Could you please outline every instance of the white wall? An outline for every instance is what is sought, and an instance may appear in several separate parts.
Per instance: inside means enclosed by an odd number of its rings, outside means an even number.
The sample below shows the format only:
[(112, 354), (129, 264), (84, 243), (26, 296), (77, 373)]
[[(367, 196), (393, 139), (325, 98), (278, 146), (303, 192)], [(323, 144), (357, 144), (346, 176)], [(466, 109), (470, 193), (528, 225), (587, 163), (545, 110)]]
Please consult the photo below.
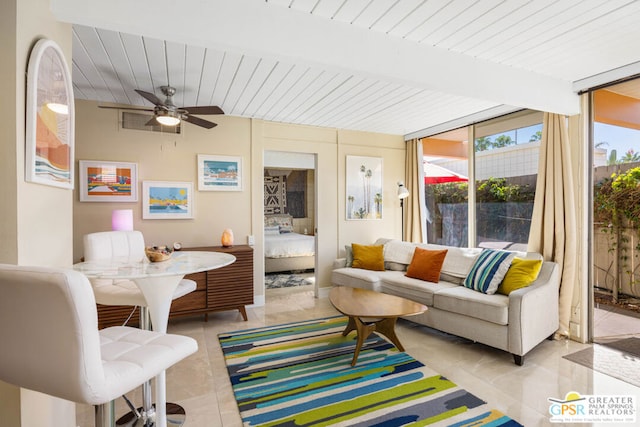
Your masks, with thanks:
[[(247, 235), (255, 235), (254, 258), (254, 294), (257, 305), (264, 302), (263, 218), (265, 151), (314, 154), (317, 162), (315, 178), (318, 208), (315, 223), (318, 230), (317, 283), (320, 288), (330, 287), (330, 273), (333, 261), (340, 254), (345, 242), (372, 242), (379, 236), (400, 237), (400, 208), (395, 197), (396, 181), (404, 176), (404, 142), (401, 136), (341, 131), (334, 129), (291, 125), (227, 116), (216, 116), (217, 127), (209, 130), (186, 124), (182, 135), (118, 129), (118, 110), (100, 109), (95, 102), (78, 101), (76, 105), (77, 115), (77, 133), (76, 160), (132, 161), (138, 164), (139, 190), (144, 180), (194, 181), (195, 220), (142, 220), (141, 203), (110, 203), (80, 202), (76, 191), (74, 203), (74, 259), (79, 260), (82, 255), (82, 235), (91, 232), (109, 230), (112, 209), (134, 209), (134, 227), (143, 232), (147, 243), (163, 244), (178, 241), (185, 247), (194, 246), (219, 245), (222, 232), (225, 228), (232, 228), (237, 244), (245, 243)], [(346, 221), (344, 213), (344, 161), (347, 154), (383, 157), (384, 164), (384, 219), (376, 221)], [(197, 154), (210, 154), (242, 156), (244, 190), (240, 192), (197, 192)]]
[[(71, 64), (71, 25), (56, 22), (50, 13), (48, 0), (8, 0), (3, 2), (0, 17), (0, 57), (0, 85), (3, 94), (1, 101), (7, 125), (0, 130), (0, 149), (2, 201), (0, 205), (0, 233), (2, 240), (0, 251), (0, 262), (24, 265), (69, 266), (72, 262), (72, 191), (53, 187), (24, 182), (26, 87), (26, 73), (29, 55), (34, 44), (39, 38), (48, 38), (56, 41), (63, 51), (68, 63)], [(15, 426), (62, 427), (75, 425), (75, 407), (72, 403), (8, 385), (0, 382), (0, 425)]]

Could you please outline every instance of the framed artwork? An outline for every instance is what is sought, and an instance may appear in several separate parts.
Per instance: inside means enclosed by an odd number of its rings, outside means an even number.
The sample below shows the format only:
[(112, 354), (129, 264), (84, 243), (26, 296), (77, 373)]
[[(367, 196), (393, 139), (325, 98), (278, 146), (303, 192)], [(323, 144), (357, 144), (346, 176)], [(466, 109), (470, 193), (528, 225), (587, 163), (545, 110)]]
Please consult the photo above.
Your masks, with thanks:
[(79, 189), (81, 202), (136, 202), (138, 199), (137, 186), (137, 163), (102, 161), (87, 161), (79, 160)]
[(35, 44), (29, 59), (27, 74), (27, 92), (25, 166), (25, 181), (69, 189), (74, 189), (74, 101), (70, 74), (63, 54), (59, 46), (53, 40), (41, 39)]
[(193, 182), (188, 182), (143, 181), (143, 219), (191, 219), (194, 217), (193, 200)]
[(198, 166), (198, 191), (242, 191), (242, 158), (233, 156), (205, 155), (200, 154), (197, 156)]
[(382, 164), (383, 166), (382, 158), (357, 156), (347, 156), (346, 161), (346, 220), (355, 220), (382, 219)]

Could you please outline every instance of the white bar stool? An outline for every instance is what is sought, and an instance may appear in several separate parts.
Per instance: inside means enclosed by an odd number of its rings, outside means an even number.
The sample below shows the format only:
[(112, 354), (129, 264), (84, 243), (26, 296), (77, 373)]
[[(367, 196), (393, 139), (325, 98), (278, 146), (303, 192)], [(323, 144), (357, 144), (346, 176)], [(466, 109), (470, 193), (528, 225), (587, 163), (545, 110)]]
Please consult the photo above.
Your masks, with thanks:
[(0, 264), (0, 341), (4, 344), (0, 355), (0, 380), (25, 388), (75, 402), (96, 405), (95, 426), (100, 427), (115, 427), (114, 400), (146, 382), (197, 350), (197, 343), (192, 338), (120, 326), (98, 330), (95, 300), (89, 280), (83, 274), (72, 270), (40, 267), (28, 267)]
[[(93, 261), (116, 259), (123, 259), (133, 262), (138, 262), (146, 258), (144, 237), (140, 231), (107, 231), (87, 234), (83, 237), (84, 251), (84, 260), (88, 262)], [(140, 311), (139, 320), (140, 329), (152, 330), (150, 323), (146, 300), (142, 292), (132, 280), (120, 280), (90, 279), (97, 304), (106, 305), (119, 305), (139, 307)], [(150, 381), (143, 385), (142, 393), (143, 399), (142, 406), (137, 409), (123, 396), (132, 410), (117, 420), (117, 425), (131, 426), (131, 420), (153, 418), (155, 409), (152, 402)], [(171, 415), (172, 426), (179, 426), (183, 424), (185, 415), (183, 409), (178, 405), (171, 403), (167, 403), (167, 414)], [(197, 285), (195, 281), (183, 278), (180, 282), (173, 295), (174, 300), (196, 290)]]

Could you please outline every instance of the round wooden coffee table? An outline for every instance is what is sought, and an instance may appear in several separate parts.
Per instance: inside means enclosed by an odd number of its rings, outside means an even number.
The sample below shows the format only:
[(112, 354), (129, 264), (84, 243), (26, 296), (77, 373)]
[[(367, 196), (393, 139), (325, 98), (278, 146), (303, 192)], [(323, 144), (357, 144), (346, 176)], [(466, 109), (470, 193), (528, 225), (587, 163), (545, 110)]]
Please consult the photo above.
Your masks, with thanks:
[[(339, 312), (349, 317), (349, 323), (341, 335), (345, 336), (353, 330), (357, 330), (357, 343), (351, 365), (355, 366), (359, 353), (364, 342), (373, 331), (378, 332), (390, 340), (400, 351), (405, 351), (395, 332), (395, 325), (398, 317), (416, 315), (428, 310), (426, 306), (404, 298), (364, 289), (341, 286), (336, 286), (331, 289), (329, 296), (330, 302)], [(362, 318), (381, 319), (373, 322), (363, 322)]]

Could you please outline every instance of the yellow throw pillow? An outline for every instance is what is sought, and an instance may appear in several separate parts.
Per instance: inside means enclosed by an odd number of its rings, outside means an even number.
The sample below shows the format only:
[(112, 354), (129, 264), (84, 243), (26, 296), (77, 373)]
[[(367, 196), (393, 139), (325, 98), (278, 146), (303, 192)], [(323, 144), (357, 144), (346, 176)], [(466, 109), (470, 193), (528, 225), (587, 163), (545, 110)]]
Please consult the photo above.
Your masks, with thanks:
[(436, 283), (439, 282), (439, 279), (442, 266), (448, 250), (429, 250), (416, 247), (410, 264), (407, 269), (406, 276), (409, 277)]
[(497, 293), (508, 295), (515, 290), (526, 287), (535, 281), (540, 271), (542, 263), (542, 260), (531, 260), (514, 258), (508, 271), (498, 288)]
[(375, 245), (369, 246), (356, 244), (352, 244), (353, 258), (352, 267), (357, 268), (378, 271), (384, 271), (384, 263), (383, 250), (384, 246), (380, 245)]

